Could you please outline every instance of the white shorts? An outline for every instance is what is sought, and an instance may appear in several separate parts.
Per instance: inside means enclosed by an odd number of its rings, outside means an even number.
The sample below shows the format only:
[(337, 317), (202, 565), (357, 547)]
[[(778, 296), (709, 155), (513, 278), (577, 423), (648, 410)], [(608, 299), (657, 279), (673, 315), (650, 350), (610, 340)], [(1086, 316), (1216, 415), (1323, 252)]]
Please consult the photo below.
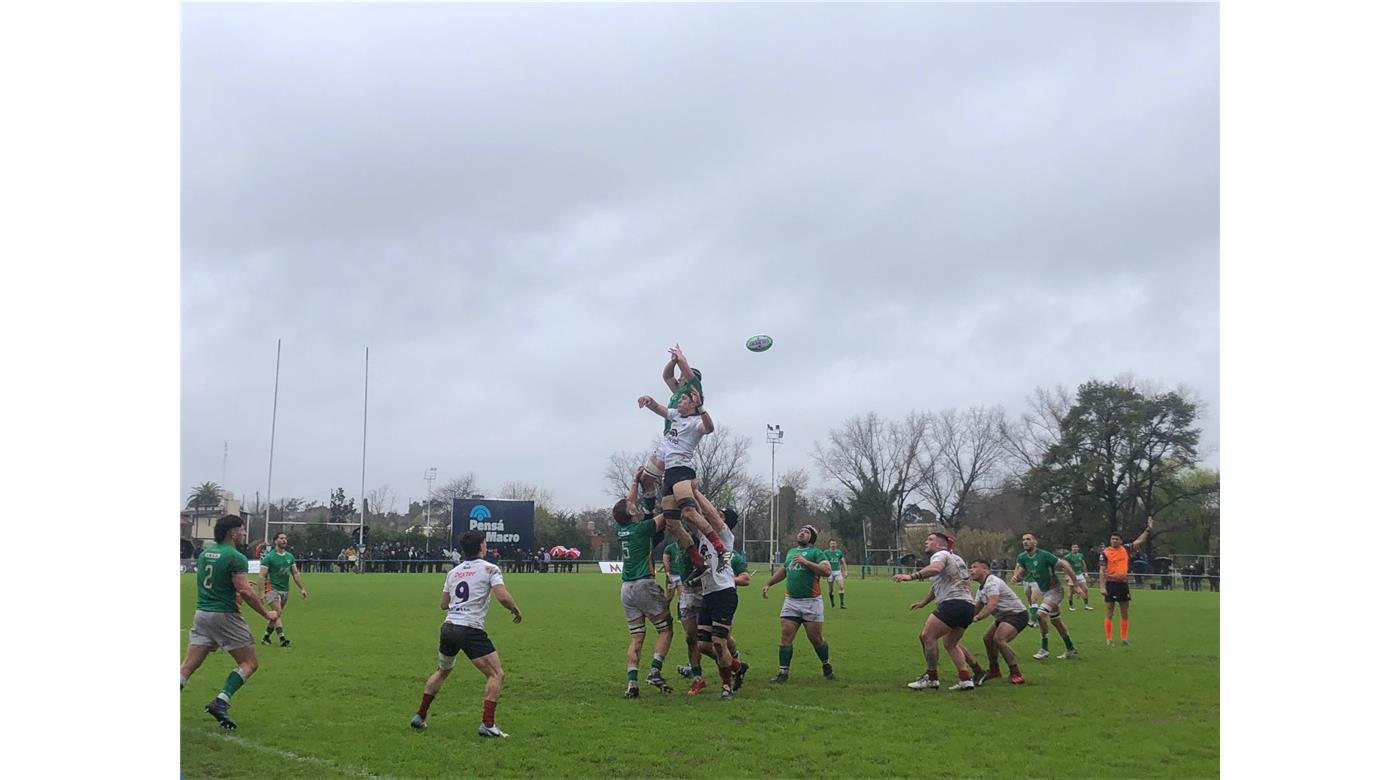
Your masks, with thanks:
[(810, 598), (793, 598), (788, 596), (784, 599), (779, 618), (793, 620), (800, 623), (805, 622), (820, 623), (824, 622), (824, 599), (820, 597)]
[(665, 597), (658, 583), (653, 579), (622, 582), (621, 597), (625, 619), (630, 623), (649, 617), (667, 614), (668, 608)]
[(277, 609), (281, 609), (288, 599), (288, 592), (279, 591), (275, 589), (267, 591), (264, 595), (264, 600), (266, 604), (275, 604)]
[(1087, 580), (1085, 574), (1080, 573), (1075, 576), (1075, 582), (1080, 585), (1087, 589)]
[(1057, 585), (1049, 590), (1044, 592), (1039, 603), (1039, 612), (1051, 618), (1056, 618), (1060, 615), (1059, 606), (1063, 598), (1064, 592), (1061, 586)]
[(834, 583), (839, 582), (844, 580), (844, 575), (841, 571), (837, 570), (833, 570), (831, 575), (828, 576), (828, 582)]
[(680, 598), (679, 613), (680, 617), (683, 621), (687, 619), (698, 618), (700, 607), (702, 603), (702, 595), (697, 587), (696, 589), (682, 589)]
[(1034, 601), (1042, 593), (1038, 584), (1032, 580), (1025, 580), (1023, 583), (1025, 593), (1028, 600)]

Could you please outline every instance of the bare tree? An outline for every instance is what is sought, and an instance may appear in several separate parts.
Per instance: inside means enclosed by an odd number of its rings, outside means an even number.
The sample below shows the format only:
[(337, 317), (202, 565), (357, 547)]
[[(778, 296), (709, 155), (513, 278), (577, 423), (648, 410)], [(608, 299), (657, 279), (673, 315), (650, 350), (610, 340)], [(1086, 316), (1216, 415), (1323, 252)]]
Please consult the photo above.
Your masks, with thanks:
[(368, 503), (370, 516), (383, 517), (388, 514), (393, 513), (398, 495), (389, 484), (386, 483), (377, 488), (370, 490), (366, 496), (366, 502)]
[(712, 434), (702, 437), (696, 449), (696, 470), (701, 492), (718, 505), (734, 504), (737, 481), (747, 468), (752, 441), (750, 436), (732, 433), (730, 428), (719, 428)]
[(605, 480), (608, 486), (609, 494), (618, 498), (624, 497), (629, 491), (636, 469), (643, 464), (651, 451), (642, 452), (615, 451), (609, 457), (608, 465), (605, 474)]
[(1040, 465), (1051, 448), (1061, 441), (1061, 425), (1073, 403), (1073, 395), (1065, 387), (1058, 385), (1051, 389), (1037, 387), (1034, 396), (1028, 400), (1031, 406), (1030, 411), (1022, 413), (1018, 421), (1010, 421), (1003, 418), (999, 424), (1003, 448), (1017, 470), (1023, 472)]
[(920, 447), (916, 485), (918, 494), (928, 501), (940, 524), (955, 529), (960, 528), (964, 522), (969, 498), (988, 485), (1007, 456), (1002, 437), (1006, 424), (1004, 409), (1000, 408), (972, 407), (964, 411), (952, 409), (929, 416)]
[(548, 512), (552, 512), (554, 508), (554, 500), (552, 495), (548, 490), (527, 482), (511, 480), (504, 483), (498, 492), (498, 496), (504, 499), (533, 501), (537, 509), (543, 509)]
[(894, 542), (897, 538), (900, 510), (914, 490), (919, 449), (928, 421), (926, 415), (910, 413), (901, 421), (885, 421), (873, 412), (862, 416), (848, 418), (839, 429), (830, 432), (828, 446), (816, 444), (812, 455), (822, 473), (842, 485), (851, 511), (868, 517), (873, 543)]

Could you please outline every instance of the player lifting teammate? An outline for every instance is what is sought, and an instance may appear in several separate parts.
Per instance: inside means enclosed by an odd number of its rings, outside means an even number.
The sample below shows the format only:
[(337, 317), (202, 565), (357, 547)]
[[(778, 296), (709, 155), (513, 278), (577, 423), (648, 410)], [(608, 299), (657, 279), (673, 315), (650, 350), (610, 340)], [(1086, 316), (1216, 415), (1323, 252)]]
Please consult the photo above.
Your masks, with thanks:
[(666, 597), (656, 580), (651, 557), (652, 550), (665, 530), (660, 514), (648, 514), (645, 509), (639, 509), (637, 497), (643, 472), (639, 467), (627, 495), (614, 506), (613, 513), (623, 560), (621, 599), (630, 635), (627, 657), (628, 664), (626, 698), (639, 697), (638, 670), (641, 649), (645, 640), (647, 619), (651, 621), (658, 633), (646, 681), (664, 693), (670, 693), (671, 689), (660, 673), (672, 641), (672, 622)]
[(771, 683), (785, 683), (789, 678), (789, 670), (793, 652), (793, 640), (799, 626), (803, 627), (822, 665), (823, 676), (827, 679), (835, 679), (829, 659), (829, 647), (823, 636), (824, 604), (821, 594), (819, 577), (830, 576), (831, 568), (822, 551), (816, 546), (817, 530), (813, 525), (804, 525), (797, 533), (797, 546), (787, 552), (784, 569), (774, 574), (762, 589), (762, 597), (766, 599), (771, 586), (786, 579), (786, 594), (779, 614), (780, 627), (779, 668)]
[(927, 619), (920, 636), (926, 662), (926, 673), (909, 685), (910, 689), (937, 688), (937, 643), (941, 639), (957, 670), (959, 681), (952, 690), (968, 690), (975, 687), (968, 665), (969, 659), (959, 645), (960, 640), (975, 615), (974, 601), (968, 584), (969, 574), (968, 567), (962, 558), (951, 552), (955, 537), (945, 532), (933, 532), (925, 540), (925, 551), (930, 553), (929, 564), (912, 575), (897, 573), (893, 579), (897, 582), (927, 579), (931, 581), (932, 593), (937, 602), (935, 610)]
[(1129, 592), (1128, 575), (1130, 551), (1140, 548), (1147, 540), (1153, 527), (1153, 517), (1148, 515), (1146, 528), (1128, 547), (1123, 545), (1121, 533), (1111, 533), (1109, 544), (1100, 555), (1100, 590), (1107, 605), (1104, 625), (1106, 644), (1112, 646), (1112, 623), (1115, 605), (1121, 606), (1120, 639), (1122, 646), (1129, 646), (1129, 604), (1131, 597)]
[(698, 390), (692, 388), (681, 395), (676, 409), (664, 408), (648, 395), (638, 398), (638, 408), (645, 408), (667, 419), (671, 425), (657, 451), (663, 462), (664, 468), (661, 504), (668, 530), (685, 549), (685, 553), (697, 570), (703, 570), (705, 565), (681, 523), (682, 518), (703, 535), (721, 556), (728, 550), (714, 529), (702, 516), (695, 494), (695, 451), (701, 437), (714, 431), (714, 423), (703, 407), (703, 399)]
[(224, 729), (236, 729), (237, 725), (228, 715), (230, 699), (256, 671), (258, 667), (253, 636), (239, 609), (238, 597), (271, 622), (277, 619), (278, 611), (264, 607), (247, 579), (248, 560), (236, 547), (247, 537), (242, 518), (237, 515), (226, 515), (216, 521), (214, 531), (215, 544), (200, 553), (196, 566), (197, 603), (185, 659), (180, 668), (181, 690), (214, 648), (230, 652), (237, 665), (229, 674), (220, 693), (204, 708)]
[(522, 614), (504, 584), (500, 569), (485, 560), (485, 532), (470, 529), (462, 534), (457, 544), (464, 561), (447, 573), (439, 606), (449, 614), (440, 628), (438, 667), (428, 678), (418, 711), (409, 723), (414, 729), (425, 729), (429, 706), (455, 665), (457, 652), (464, 652), (472, 663), (486, 677), (482, 721), (477, 734), (486, 737), (509, 737), (495, 723), (495, 714), (504, 676), (498, 653), (483, 628), (491, 593), (514, 616), (513, 623), (521, 623)]
[[(701, 581), (701, 602), (697, 620), (697, 639), (700, 652), (715, 659), (722, 681), (721, 700), (732, 699), (736, 688), (742, 684), (742, 676), (748, 669), (731, 655), (729, 639), (738, 602), (735, 573), (728, 560), (730, 554), (714, 548), (707, 540), (700, 540), (698, 546), (707, 565)], [(700, 507), (720, 530), (721, 539), (732, 548), (734, 538), (729, 528), (708, 500), (697, 493)], [(706, 686), (702, 677), (695, 677), (688, 695), (696, 695)]]
[(293, 554), (286, 550), (288, 539), (286, 532), (279, 532), (274, 538), (274, 548), (265, 552), (260, 561), (260, 574), (264, 587), (266, 602), (280, 613), (275, 621), (269, 621), (262, 639), (262, 644), (271, 645), (271, 635), (275, 629), (281, 646), (286, 647), (292, 643), (284, 634), (283, 623), (284, 613), (289, 600), (289, 576), (295, 580), (303, 600), (308, 596)]

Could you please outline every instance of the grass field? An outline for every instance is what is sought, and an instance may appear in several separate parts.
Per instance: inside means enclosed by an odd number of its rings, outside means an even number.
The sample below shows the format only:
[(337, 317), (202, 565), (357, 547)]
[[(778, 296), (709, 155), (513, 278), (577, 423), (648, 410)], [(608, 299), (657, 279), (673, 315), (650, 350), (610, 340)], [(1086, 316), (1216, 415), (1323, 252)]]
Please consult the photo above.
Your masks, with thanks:
[[(705, 669), (712, 685), (699, 697), (688, 697), (674, 667), (685, 658), (682, 639), (667, 658), (666, 675), (678, 692), (665, 697), (643, 683), (642, 699), (624, 700), (626, 636), (615, 577), (596, 574), (506, 575), (526, 619), (518, 626), (495, 604), (486, 624), (507, 673), (497, 718), (510, 740), (485, 740), (474, 734), (480, 721), (482, 676), (462, 658), (435, 701), (426, 732), (407, 728), (435, 659), (442, 574), (312, 575), (304, 575), (311, 599), (294, 603), (285, 620), (291, 648), (259, 646), (260, 670), (232, 701), (239, 730), (225, 733), (202, 709), (234, 664), (228, 654), (214, 654), (191, 680), (181, 699), (181, 767), (186, 777), (679, 777), (1213, 777), (1219, 774), (1219, 594), (1134, 590), (1131, 647), (1104, 647), (1101, 607), (1063, 614), (1082, 655), (1078, 660), (1031, 660), (1039, 635), (1028, 628), (1015, 643), (1029, 684), (1012, 687), (1002, 678), (972, 692), (910, 691), (904, 685), (923, 671), (916, 637), (927, 610), (912, 614), (907, 607), (926, 592), (925, 584), (856, 579), (848, 583), (847, 610), (828, 608), (826, 630), (837, 680), (824, 681), (811, 647), (799, 631), (789, 684), (769, 684), (777, 663), (779, 591), (762, 601), (757, 586), (742, 589), (734, 636), (752, 670), (736, 701), (721, 703), (712, 662)], [(187, 630), (193, 614), (194, 578), (184, 575), (179, 624)], [(261, 637), (259, 617), (245, 608), (251, 627)], [(945, 655), (941, 677), (956, 679)], [(1052, 630), (1052, 653), (1063, 650)]]

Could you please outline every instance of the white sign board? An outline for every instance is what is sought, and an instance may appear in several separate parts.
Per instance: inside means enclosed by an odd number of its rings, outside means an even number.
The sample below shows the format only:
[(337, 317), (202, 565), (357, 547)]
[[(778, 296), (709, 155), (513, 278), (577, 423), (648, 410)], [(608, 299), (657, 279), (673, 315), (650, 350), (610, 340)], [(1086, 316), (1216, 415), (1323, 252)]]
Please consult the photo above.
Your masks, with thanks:
[(599, 561), (598, 563), (601, 573), (610, 574), (622, 574), (622, 561)]
[(260, 559), (252, 559), (248, 561), (248, 574), (253, 575), (259, 575), (261, 566)]

